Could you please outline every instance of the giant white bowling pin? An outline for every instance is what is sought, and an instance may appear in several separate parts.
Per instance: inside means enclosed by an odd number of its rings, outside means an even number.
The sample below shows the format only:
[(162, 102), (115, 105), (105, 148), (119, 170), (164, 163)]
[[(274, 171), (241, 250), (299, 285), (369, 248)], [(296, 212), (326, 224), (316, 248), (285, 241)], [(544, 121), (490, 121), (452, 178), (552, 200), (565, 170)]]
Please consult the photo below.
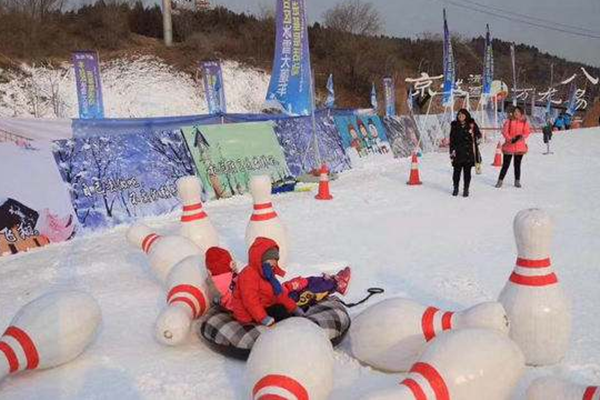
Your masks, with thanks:
[(177, 185), (179, 198), (183, 205), (183, 213), (181, 217), (181, 222), (180, 235), (188, 238), (204, 252), (211, 247), (219, 245), (219, 239), (218, 234), (207, 214), (203, 209), (201, 197), (202, 189), (200, 180), (194, 176), (181, 177), (177, 182)]
[(526, 396), (527, 400), (600, 400), (600, 387), (596, 386), (588, 386), (579, 384), (555, 377), (543, 377), (535, 380), (528, 389)]
[(272, 239), (279, 245), (280, 253), (279, 265), (283, 269), (287, 267), (288, 247), (288, 237), (286, 229), (273, 207), (271, 200), (271, 181), (270, 177), (266, 175), (254, 176), (250, 179), (250, 189), (253, 200), (253, 213), (247, 226), (245, 238), (248, 249), (257, 237), (264, 237)]
[(366, 397), (370, 400), (507, 400), (512, 399), (512, 393), (525, 369), (523, 354), (517, 345), (508, 336), (495, 331), (484, 329), (464, 329), (444, 333), (427, 345), (423, 353), (398, 388), (381, 391)]
[(181, 236), (160, 236), (154, 232), (147, 226), (140, 223), (136, 223), (127, 230), (127, 240), (134, 246), (140, 248), (147, 254), (152, 272), (159, 281), (164, 284), (169, 273), (174, 266), (180, 261), (190, 256), (195, 255), (202, 258), (202, 251), (193, 243), (188, 239)]
[(251, 400), (260, 400), (277, 399), (284, 400), (328, 400), (333, 384), (333, 349), (328, 337), (324, 330), (309, 320), (302, 318), (290, 318), (278, 323), (273, 327), (262, 333), (252, 348), (246, 367), (246, 375)]
[(403, 298), (391, 298), (370, 306), (353, 319), (349, 332), (351, 350), (354, 357), (364, 363), (381, 370), (397, 372), (407, 371), (418, 358), (426, 344), (442, 332), (453, 329), (470, 328), (489, 328), (508, 335), (509, 328), (508, 318), (502, 305), (496, 302), (488, 302), (477, 305), (461, 312), (442, 311), (437, 308), (424, 306), (411, 300)]
[(504, 305), (511, 322), (510, 336), (522, 348), (528, 365), (546, 365), (558, 363), (564, 356), (568, 348), (571, 329), (571, 315), (569, 302), (551, 266), (550, 251), (552, 236), (552, 223), (548, 214), (539, 209), (528, 209), (518, 213), (514, 220), (514, 233), (518, 252), (518, 256), (514, 270), (499, 297), (499, 301)]
[(101, 310), (95, 299), (86, 293), (75, 291), (58, 291), (43, 295), (27, 304), (17, 313), (0, 339), (0, 380), (10, 373), (26, 370), (51, 368), (69, 362), (81, 354), (94, 338), (101, 322)]
[(173, 267), (166, 280), (167, 296), (167, 306), (160, 314), (155, 325), (155, 334), (158, 341), (163, 344), (172, 346), (180, 344), (188, 337), (192, 321), (202, 316), (210, 306), (210, 296), (208, 290), (206, 269), (202, 258), (197, 256), (191, 256), (186, 258)]

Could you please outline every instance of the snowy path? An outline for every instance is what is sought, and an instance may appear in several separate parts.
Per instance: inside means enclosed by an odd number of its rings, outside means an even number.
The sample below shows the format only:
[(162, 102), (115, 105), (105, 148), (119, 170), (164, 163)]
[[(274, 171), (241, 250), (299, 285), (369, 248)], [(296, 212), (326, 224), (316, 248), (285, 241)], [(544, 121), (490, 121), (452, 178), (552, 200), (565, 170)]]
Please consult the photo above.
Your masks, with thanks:
[[(529, 369), (514, 397), (520, 400), (529, 381), (539, 375), (557, 373), (588, 383), (600, 382), (600, 295), (600, 255), (600, 129), (556, 135), (553, 145), (556, 154), (544, 157), (540, 135), (533, 137), (523, 167), (523, 190), (512, 188), (512, 170), (502, 190), (493, 189), (498, 170), (490, 166), (495, 146), (489, 144), (484, 150), (485, 163), (483, 176), (474, 176), (471, 199), (450, 197), (451, 175), (447, 154), (427, 154), (420, 160), (422, 187), (406, 186), (410, 164), (408, 159), (369, 165), (343, 174), (332, 186), (334, 202), (316, 202), (309, 193), (282, 195), (274, 200), (293, 237), (291, 260), (297, 273), (313, 273), (349, 263), (355, 269), (349, 299), (359, 299), (370, 285), (386, 287), (386, 296), (401, 295), (446, 308), (460, 308), (497, 297), (516, 260), (511, 221), (519, 210), (534, 206), (544, 207), (555, 220), (553, 260), (560, 280), (573, 301), (573, 333), (571, 349), (564, 363), (551, 368)], [(153, 323), (163, 304), (163, 292), (148, 276), (142, 254), (128, 247), (124, 239), (125, 227), (100, 235), (94, 235), (30, 253), (0, 260), (0, 331), (4, 328), (20, 306), (51, 288), (76, 287), (89, 291), (99, 300), (104, 314), (103, 327), (95, 343), (78, 359), (64, 367), (10, 377), (0, 384), (0, 399), (185, 399), (220, 400), (244, 398), (243, 363), (226, 359), (210, 351), (194, 336), (181, 348), (163, 348), (153, 338)], [(394, 384), (402, 377), (398, 374), (387, 375), (359, 365), (342, 345), (336, 352), (335, 389), (331, 400), (361, 399), (365, 393)], [(206, 208), (224, 239), (239, 259), (244, 259), (243, 237), (251, 202), (248, 196), (208, 204)], [(162, 234), (177, 230), (176, 215), (150, 221)]]

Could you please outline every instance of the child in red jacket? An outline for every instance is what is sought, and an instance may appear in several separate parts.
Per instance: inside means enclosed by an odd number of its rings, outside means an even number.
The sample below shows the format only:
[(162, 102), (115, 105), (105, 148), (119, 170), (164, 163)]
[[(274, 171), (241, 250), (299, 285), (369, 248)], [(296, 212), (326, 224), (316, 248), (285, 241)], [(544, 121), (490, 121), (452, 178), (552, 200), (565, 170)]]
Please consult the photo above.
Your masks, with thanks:
[[(352, 272), (349, 267), (344, 268), (335, 275), (325, 275), (317, 277), (298, 277), (282, 284), (276, 280), (275, 275), (283, 276), (284, 272), (277, 266), (278, 251), (276, 244), (269, 239), (261, 238), (259, 242), (275, 246), (264, 251), (260, 258), (260, 278), (268, 281), (272, 288), (278, 287), (301, 308), (306, 308), (322, 300), (335, 292), (344, 295), (347, 291)], [(234, 312), (234, 292), (238, 285), (238, 277), (235, 263), (227, 250), (213, 246), (206, 253), (206, 266), (210, 273), (212, 281), (221, 296), (219, 304), (230, 311)], [(251, 270), (257, 271), (256, 264), (257, 252), (265, 250), (255, 242), (249, 251), (251, 260), (247, 268), (241, 273), (256, 276), (255, 274), (250, 274)], [(273, 319), (278, 320), (286, 318), (290, 314), (283, 304), (269, 306)], [(246, 315), (239, 320), (244, 323), (254, 322), (263, 323), (254, 319), (250, 321)], [(240, 300), (238, 300), (237, 308), (239, 317)], [(295, 312), (301, 315), (301, 310)], [(269, 265), (263, 269), (265, 263)]]

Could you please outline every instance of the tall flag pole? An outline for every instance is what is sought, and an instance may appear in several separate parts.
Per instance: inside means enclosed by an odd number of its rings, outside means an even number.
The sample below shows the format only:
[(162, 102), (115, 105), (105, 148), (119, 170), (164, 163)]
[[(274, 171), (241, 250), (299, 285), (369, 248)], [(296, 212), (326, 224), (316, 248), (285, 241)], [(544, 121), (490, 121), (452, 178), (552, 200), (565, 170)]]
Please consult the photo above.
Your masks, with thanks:
[(577, 89), (576, 84), (574, 79), (571, 83), (570, 89), (569, 100), (568, 106), (566, 112), (571, 116), (575, 115), (575, 113), (577, 109)]
[(485, 49), (484, 60), (483, 83), (482, 94), (486, 99), (490, 96), (491, 92), (491, 88), (494, 77), (494, 65), (493, 50), (490, 31), (489, 24), (486, 27), (486, 34)]
[(312, 76), (311, 72), (305, 0), (276, 0), (276, 38), (274, 59), (271, 78), (266, 99), (265, 107), (277, 109), (290, 115), (312, 115)]
[(516, 92), (517, 88), (516, 67), (515, 45), (512, 43), (510, 48), (511, 52), (512, 73), (513, 77), (513, 87), (512, 91), (513, 93), (512, 98), (513, 96), (513, 106), (517, 106)]
[(72, 53), (72, 63), (74, 68), (79, 110), (79, 119), (100, 119), (104, 118), (104, 110), (99, 62), (99, 57), (97, 51), (76, 51)]
[(396, 103), (395, 88), (395, 84), (393, 78), (388, 76), (383, 79), (384, 94), (385, 104), (385, 116), (396, 116)]
[(443, 52), (444, 74), (443, 97), (443, 102), (444, 106), (450, 106), (453, 102), (453, 93), (455, 81), (455, 65), (450, 34), (447, 21), (446, 10), (443, 10), (444, 26), (444, 45)]
[(377, 94), (376, 89), (375, 83), (372, 84), (371, 97), (371, 105), (373, 109), (377, 110), (378, 106)]
[(554, 63), (551, 64), (550, 81), (550, 91), (546, 107), (546, 113), (548, 118), (549, 118), (551, 114), (552, 100), (553, 80), (554, 76)]
[(327, 83), (326, 87), (328, 95), (327, 98), (326, 102), (326, 106), (329, 110), (335, 107), (335, 94), (333, 78), (333, 74), (330, 74)]

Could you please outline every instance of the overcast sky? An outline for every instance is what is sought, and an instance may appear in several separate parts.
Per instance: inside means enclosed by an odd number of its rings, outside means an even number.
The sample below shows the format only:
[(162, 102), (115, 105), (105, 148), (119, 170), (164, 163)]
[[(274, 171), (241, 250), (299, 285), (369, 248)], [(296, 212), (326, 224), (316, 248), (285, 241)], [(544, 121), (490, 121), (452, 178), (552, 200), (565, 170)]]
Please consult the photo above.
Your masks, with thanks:
[[(592, 35), (600, 37), (600, 0), (420, 0), (371, 0), (385, 20), (385, 33), (393, 36), (413, 37), (423, 32), (442, 32), (442, 8), (446, 6), (451, 31), (470, 37), (482, 35), (488, 22), (494, 36), (504, 40), (533, 45), (544, 51), (570, 59), (580, 61), (600, 67), (600, 38), (585, 38), (564, 33), (534, 27), (473, 11), (454, 4), (461, 4), (467, 6), (472, 2), (486, 5), (524, 15), (590, 30)], [(236, 11), (257, 12), (261, 4), (269, 5), (275, 4), (274, 0), (212, 0), (212, 4), (224, 5)], [(306, 0), (311, 21), (320, 20), (324, 11), (336, 4), (340, 0)], [(532, 22), (572, 30), (572, 28), (537, 20), (529, 20)], [(488, 11), (511, 17), (513, 16), (488, 8)]]

